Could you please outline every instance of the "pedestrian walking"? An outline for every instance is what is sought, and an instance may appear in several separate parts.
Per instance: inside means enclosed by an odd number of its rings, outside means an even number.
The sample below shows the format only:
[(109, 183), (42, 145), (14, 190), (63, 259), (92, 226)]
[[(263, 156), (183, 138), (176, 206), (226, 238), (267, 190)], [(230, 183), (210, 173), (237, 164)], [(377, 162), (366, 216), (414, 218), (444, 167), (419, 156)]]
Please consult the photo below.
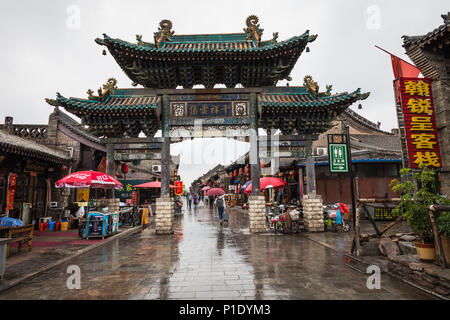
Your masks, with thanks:
[(214, 197), (212, 196), (207, 197), (209, 198), (209, 206), (211, 210), (213, 209), (214, 201)]
[(198, 208), (198, 204), (199, 198), (197, 194), (195, 194), (193, 198), (194, 204), (194, 208), (196, 209)]
[(191, 210), (192, 206), (192, 202), (193, 198), (191, 194), (189, 193), (187, 197), (188, 197), (188, 207), (189, 211)]
[(218, 210), (218, 214), (220, 223), (222, 226), (223, 220), (223, 215), (224, 211), (226, 208), (225, 200), (224, 195), (221, 195), (216, 198), (215, 203)]

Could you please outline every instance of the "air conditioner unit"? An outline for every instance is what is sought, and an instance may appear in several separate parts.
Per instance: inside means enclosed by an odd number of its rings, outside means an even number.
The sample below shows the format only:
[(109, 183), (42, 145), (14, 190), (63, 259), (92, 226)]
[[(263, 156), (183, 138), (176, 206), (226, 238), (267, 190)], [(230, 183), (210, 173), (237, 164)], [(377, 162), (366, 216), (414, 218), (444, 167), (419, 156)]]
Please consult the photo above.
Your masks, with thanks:
[(152, 168), (152, 172), (159, 172), (160, 174), (161, 170), (161, 165), (153, 165)]

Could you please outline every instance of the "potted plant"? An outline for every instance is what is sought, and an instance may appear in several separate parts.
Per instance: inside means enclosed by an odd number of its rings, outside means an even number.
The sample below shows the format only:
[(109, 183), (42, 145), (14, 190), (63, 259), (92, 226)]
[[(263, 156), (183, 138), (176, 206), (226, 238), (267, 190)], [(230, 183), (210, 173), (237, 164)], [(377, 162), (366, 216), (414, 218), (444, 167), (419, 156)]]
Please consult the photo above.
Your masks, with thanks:
[(446, 212), (439, 216), (436, 221), (440, 234), (443, 249), (444, 253), (445, 259), (450, 265), (450, 212)]
[(408, 224), (419, 237), (421, 241), (415, 243), (418, 256), (422, 261), (433, 261), (435, 257), (434, 240), (432, 227), (427, 208), (433, 204), (440, 204), (449, 203), (445, 197), (441, 196), (434, 192), (435, 186), (435, 172), (430, 169), (424, 168), (420, 171), (414, 172), (408, 168), (400, 170), (401, 177), (401, 181), (394, 179), (390, 184), (393, 191), (401, 194), (401, 200), (399, 204), (392, 212), (398, 215), (404, 215)]

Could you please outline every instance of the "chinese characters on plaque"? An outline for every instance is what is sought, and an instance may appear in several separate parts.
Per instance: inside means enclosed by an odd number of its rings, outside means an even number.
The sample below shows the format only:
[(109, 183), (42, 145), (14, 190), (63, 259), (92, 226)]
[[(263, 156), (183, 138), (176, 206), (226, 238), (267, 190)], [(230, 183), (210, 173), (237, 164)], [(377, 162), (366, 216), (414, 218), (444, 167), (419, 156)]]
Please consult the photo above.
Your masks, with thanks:
[(190, 118), (213, 117), (246, 117), (249, 115), (248, 108), (248, 101), (229, 101), (201, 102), (197, 101), (185, 102), (179, 101), (181, 102), (171, 102), (171, 116), (175, 118)]
[(431, 79), (425, 78), (400, 78), (401, 96), (401, 101), (404, 119), (405, 131), (409, 164), (410, 168), (430, 167), (435, 168), (439, 168), (442, 166), (434, 108), (434, 104), (432, 94)]

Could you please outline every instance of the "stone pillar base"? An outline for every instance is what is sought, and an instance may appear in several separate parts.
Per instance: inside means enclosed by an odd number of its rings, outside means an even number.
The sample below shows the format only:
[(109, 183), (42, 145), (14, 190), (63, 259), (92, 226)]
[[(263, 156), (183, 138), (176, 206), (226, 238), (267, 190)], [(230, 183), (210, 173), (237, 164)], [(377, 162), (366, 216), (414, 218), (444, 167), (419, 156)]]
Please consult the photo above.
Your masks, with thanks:
[(174, 234), (174, 203), (173, 199), (169, 197), (163, 198), (156, 198), (156, 214), (155, 218), (156, 234)]
[(249, 205), (249, 210), (248, 208), (249, 216), (249, 222), (250, 232), (258, 233), (259, 232), (267, 232), (266, 221), (266, 213), (265, 200), (264, 196), (250, 196), (248, 201)]
[(323, 203), (322, 199), (320, 195), (313, 194), (309, 194), (304, 196), (302, 202), (303, 208), (303, 212), (305, 227), (308, 232), (324, 232), (323, 209)]

